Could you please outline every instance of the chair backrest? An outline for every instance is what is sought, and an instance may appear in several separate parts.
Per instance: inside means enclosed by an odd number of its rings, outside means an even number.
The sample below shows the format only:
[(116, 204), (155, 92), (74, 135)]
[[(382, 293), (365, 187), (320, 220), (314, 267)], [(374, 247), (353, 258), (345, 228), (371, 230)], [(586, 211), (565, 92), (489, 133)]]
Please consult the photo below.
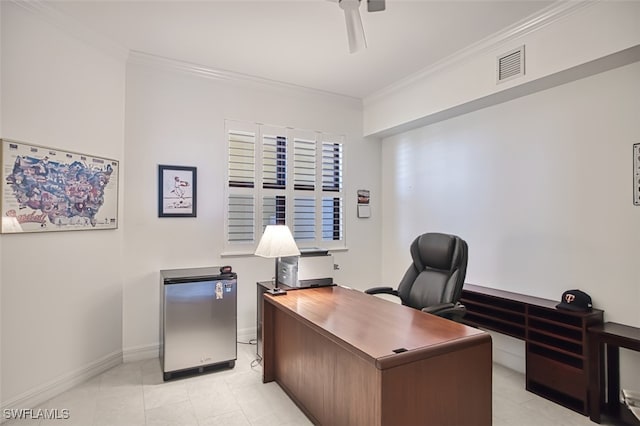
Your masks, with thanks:
[(413, 261), (405, 274), (398, 287), (398, 294), (403, 304), (418, 309), (441, 303), (456, 303), (460, 298), (465, 278), (468, 258), (468, 244), (458, 236), (439, 233), (426, 233), (416, 238), (410, 246), (410, 250)]

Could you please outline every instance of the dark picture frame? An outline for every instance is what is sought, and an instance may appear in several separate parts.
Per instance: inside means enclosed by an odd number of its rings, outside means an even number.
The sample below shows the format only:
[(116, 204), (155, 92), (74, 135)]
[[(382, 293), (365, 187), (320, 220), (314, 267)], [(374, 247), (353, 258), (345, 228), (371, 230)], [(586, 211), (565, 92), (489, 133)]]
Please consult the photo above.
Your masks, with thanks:
[(633, 146), (633, 161), (634, 165), (633, 176), (633, 183), (634, 205), (636, 206), (640, 206), (640, 143), (634, 143)]
[(158, 165), (158, 217), (197, 217), (197, 167), (165, 165)]

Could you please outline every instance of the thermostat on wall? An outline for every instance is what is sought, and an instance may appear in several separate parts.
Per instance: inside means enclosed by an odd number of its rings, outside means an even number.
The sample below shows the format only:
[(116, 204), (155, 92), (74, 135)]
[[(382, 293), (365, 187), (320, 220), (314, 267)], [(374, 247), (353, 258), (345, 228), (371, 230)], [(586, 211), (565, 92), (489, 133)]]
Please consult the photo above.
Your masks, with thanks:
[(640, 206), (640, 143), (638, 143), (633, 145), (633, 165), (634, 163), (633, 175), (634, 201), (634, 205)]

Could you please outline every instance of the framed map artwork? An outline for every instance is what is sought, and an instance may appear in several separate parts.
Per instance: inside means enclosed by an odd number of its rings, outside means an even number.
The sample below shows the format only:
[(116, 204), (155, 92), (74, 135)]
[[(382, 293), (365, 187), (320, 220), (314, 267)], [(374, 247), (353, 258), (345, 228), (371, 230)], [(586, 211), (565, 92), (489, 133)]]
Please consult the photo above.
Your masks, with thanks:
[(2, 171), (2, 184), (0, 198), (0, 208), (2, 223), (1, 232), (6, 234), (13, 233), (107, 229), (116, 229), (118, 225), (118, 184), (119, 162), (115, 160), (3, 139), (0, 156)]
[(158, 217), (196, 217), (197, 213), (197, 167), (159, 165), (158, 180), (159, 188), (158, 193)]

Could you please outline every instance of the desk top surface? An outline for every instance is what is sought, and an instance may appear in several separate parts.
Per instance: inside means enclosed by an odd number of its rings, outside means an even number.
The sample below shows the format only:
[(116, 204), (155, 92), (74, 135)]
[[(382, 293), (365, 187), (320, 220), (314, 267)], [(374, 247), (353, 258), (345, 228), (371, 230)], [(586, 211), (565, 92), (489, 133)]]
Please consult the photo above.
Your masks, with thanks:
[[(475, 345), (490, 340), (489, 333), (407, 307), (355, 290), (339, 286), (292, 291), (282, 296), (265, 295), (265, 301), (279, 307), (313, 327), (319, 332), (337, 343), (359, 352), (362, 356), (371, 360), (380, 368), (387, 368), (405, 363), (415, 359), (438, 355), (460, 347)], [(393, 351), (407, 349), (399, 353)]]

